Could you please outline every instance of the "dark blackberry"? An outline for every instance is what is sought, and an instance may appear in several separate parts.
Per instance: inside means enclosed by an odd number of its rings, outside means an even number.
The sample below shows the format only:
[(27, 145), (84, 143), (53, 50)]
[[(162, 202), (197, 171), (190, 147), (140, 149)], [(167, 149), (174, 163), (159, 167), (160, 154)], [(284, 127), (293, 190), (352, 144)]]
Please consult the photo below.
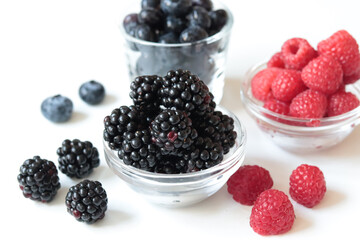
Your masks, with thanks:
[(134, 132), (138, 130), (143, 128), (145, 120), (143, 114), (137, 107), (132, 105), (133, 106), (122, 106), (113, 110), (110, 115), (104, 118), (104, 127), (103, 136), (104, 140), (108, 142), (109, 147), (114, 150), (120, 150), (123, 140), (123, 134), (126, 132)]
[(190, 26), (182, 31), (180, 35), (179, 40), (182, 43), (189, 43), (198, 41), (204, 39), (208, 37), (208, 32), (207, 34), (206, 30), (199, 26), (193, 25)]
[(130, 87), (130, 97), (133, 101), (135, 106), (141, 107), (145, 110), (154, 111), (156, 112), (159, 107), (160, 103), (158, 96), (158, 92), (161, 87), (162, 81), (161, 77), (155, 75), (151, 76), (138, 76), (131, 82)]
[(187, 18), (189, 22), (190, 25), (195, 25), (200, 27), (204, 29), (209, 29), (211, 25), (211, 19), (206, 9), (200, 6), (195, 6), (190, 12), (187, 16)]
[(177, 17), (181, 17), (187, 15), (187, 14), (190, 10), (192, 5), (192, 0), (161, 0), (160, 7), (163, 12), (168, 15), (173, 15)]
[(90, 80), (90, 81), (84, 83), (80, 86), (79, 91), (79, 95), (82, 100), (91, 105), (95, 105), (98, 104), (104, 99), (105, 95), (105, 90), (104, 86), (100, 83), (94, 80)]
[(27, 159), (20, 167), (20, 172), (17, 178), (21, 190), (22, 190), (24, 197), (43, 202), (50, 202), (56, 194), (58, 189), (60, 188), (60, 184), (57, 170), (55, 164), (51, 161), (45, 159), (41, 159), (39, 156), (35, 156), (31, 159)]
[(98, 167), (100, 163), (98, 150), (95, 146), (94, 148), (92, 143), (88, 141), (83, 142), (77, 139), (71, 141), (67, 139), (62, 142), (62, 146), (57, 149), (57, 151), (59, 166), (60, 171), (70, 177), (82, 178), (85, 176), (90, 174), (94, 168)]
[(161, 149), (161, 153), (164, 155), (175, 153), (177, 152), (177, 149), (185, 149), (189, 147), (194, 141), (197, 137), (197, 133), (196, 129), (192, 128), (192, 124), (191, 119), (187, 116), (185, 112), (178, 110), (165, 109), (158, 115), (155, 118), (151, 123), (151, 131), (152, 141)]
[(154, 168), (154, 172), (156, 173), (173, 174), (186, 173), (188, 168), (187, 166), (187, 162), (180, 157), (175, 156), (165, 155), (166, 156), (161, 156), (161, 157), (157, 162), (156, 166)]
[(107, 209), (107, 205), (108, 201), (107, 194), (101, 183), (97, 181), (92, 181), (87, 179), (71, 187), (68, 192), (65, 199), (65, 203), (67, 208), (67, 211), (79, 221), (91, 224), (103, 218)]
[(234, 120), (230, 117), (228, 115), (224, 114), (220, 111), (215, 111), (206, 114), (202, 117), (202, 121), (194, 121), (200, 136), (209, 137), (212, 141), (216, 142), (220, 142), (224, 150), (224, 154), (228, 153), (231, 147), (235, 144), (235, 140), (237, 135), (236, 131), (234, 131)]
[(125, 164), (130, 165), (137, 168), (149, 171), (155, 166), (157, 160), (160, 156), (160, 151), (152, 141), (151, 136), (149, 130), (144, 130), (133, 132), (128, 132), (124, 133), (124, 138), (122, 148), (118, 151), (118, 155), (120, 159), (122, 159)]
[(73, 105), (72, 101), (68, 98), (61, 95), (54, 95), (56, 96), (49, 97), (44, 100), (41, 105), (41, 111), (44, 116), (44, 117), (53, 122), (59, 123), (60, 122), (65, 122), (69, 120), (72, 114), (73, 110)]
[(165, 77), (163, 77), (163, 87), (159, 91), (159, 96), (161, 100), (162, 105), (167, 108), (172, 108), (180, 110), (185, 111), (188, 116), (191, 116), (191, 114), (195, 113), (199, 115), (203, 115), (206, 111), (211, 101), (211, 96), (208, 88), (204, 82), (199, 79), (196, 75), (194, 75), (189, 71), (178, 69), (180, 70), (174, 71), (169, 71)]

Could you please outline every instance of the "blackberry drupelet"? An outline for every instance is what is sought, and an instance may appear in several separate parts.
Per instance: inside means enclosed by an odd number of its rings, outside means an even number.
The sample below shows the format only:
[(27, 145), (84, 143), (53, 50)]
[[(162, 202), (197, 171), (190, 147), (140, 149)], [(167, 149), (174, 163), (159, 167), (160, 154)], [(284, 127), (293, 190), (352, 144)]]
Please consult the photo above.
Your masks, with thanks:
[(106, 192), (101, 183), (97, 181), (93, 181), (86, 179), (79, 183), (74, 186), (70, 187), (65, 199), (65, 202), (68, 212), (75, 217), (78, 221), (87, 223), (91, 224), (103, 218), (107, 209), (108, 198)]
[(153, 171), (152, 170), (160, 156), (160, 152), (159, 150), (152, 141), (150, 133), (148, 129), (134, 132), (125, 132), (122, 147), (118, 152), (119, 159), (122, 159), (125, 164), (130, 165), (137, 168), (149, 171)]
[(55, 164), (51, 161), (45, 159), (41, 159), (39, 156), (35, 156), (31, 159), (27, 159), (20, 167), (20, 172), (17, 178), (21, 190), (22, 190), (24, 197), (43, 202), (50, 202), (56, 194), (58, 189), (60, 188), (60, 184), (57, 170)]
[(130, 87), (130, 97), (133, 101), (135, 106), (141, 107), (148, 111), (154, 112), (158, 111), (159, 105), (160, 105), (160, 101), (157, 95), (162, 83), (161, 81), (161, 77), (155, 75), (151, 76), (138, 76), (131, 82)]
[(88, 141), (83, 142), (77, 139), (71, 141), (67, 139), (63, 141), (62, 146), (57, 149), (58, 158), (59, 166), (60, 171), (70, 177), (82, 178), (85, 176), (90, 174), (94, 168), (98, 167), (100, 163), (98, 151), (96, 147), (93, 147), (92, 143)]
[(204, 82), (199, 79), (196, 75), (190, 74), (192, 72), (180, 69), (176, 71), (169, 71), (165, 77), (163, 77), (163, 87), (159, 91), (159, 96), (161, 100), (161, 104), (166, 108), (171, 108), (185, 111), (188, 116), (194, 113), (198, 115), (203, 115), (207, 110), (211, 101), (211, 96), (208, 88)]
[(140, 111), (137, 107), (132, 105), (133, 106), (122, 106), (113, 110), (110, 115), (104, 118), (104, 127), (103, 136), (104, 140), (108, 142), (109, 147), (114, 150), (120, 150), (123, 140), (123, 134), (126, 132), (134, 132), (140, 129), (144, 128), (146, 119), (142, 111)]
[(158, 161), (153, 171), (156, 173), (173, 174), (186, 173), (188, 168), (187, 166), (187, 162), (183, 159), (182, 158), (177, 156), (163, 155)]
[(197, 137), (197, 133), (196, 129), (192, 128), (192, 120), (188, 117), (184, 111), (178, 110), (164, 109), (160, 114), (156, 116), (152, 122), (150, 127), (151, 131), (152, 140), (161, 150), (162, 155), (166, 155), (176, 153), (178, 149), (185, 149), (191, 146), (191, 145)]

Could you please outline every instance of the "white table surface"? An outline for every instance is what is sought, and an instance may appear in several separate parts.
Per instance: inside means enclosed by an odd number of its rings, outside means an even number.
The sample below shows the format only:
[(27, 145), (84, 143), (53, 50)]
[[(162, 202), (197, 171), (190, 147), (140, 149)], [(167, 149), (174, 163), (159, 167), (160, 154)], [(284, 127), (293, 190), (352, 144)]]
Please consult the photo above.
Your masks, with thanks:
[[(253, 232), (249, 225), (251, 207), (241, 205), (235, 202), (224, 187), (213, 196), (199, 204), (181, 209), (167, 209), (152, 205), (141, 198), (119, 179), (106, 165), (101, 146), (103, 119), (113, 108), (130, 103), (128, 96), (128, 77), (121, 43), (121, 36), (116, 25), (118, 14), (126, 5), (125, 1), (106, 0), (102, 1), (84, 0), (42, 1), (41, 0), (0, 1), (0, 13), (1, 149), (1, 236), (13, 239), (137, 239), (143, 238), (158, 239), (258, 239), (263, 237)], [(304, 37), (313, 45), (340, 29), (346, 29), (360, 42), (359, 1), (279, 1), (247, 1), (223, 0), (234, 12), (235, 20), (228, 58), (225, 94), (221, 104), (235, 113), (248, 129), (247, 154), (244, 164), (258, 164), (269, 170), (274, 181), (274, 187), (288, 193), (288, 179), (292, 170), (302, 163), (313, 164), (321, 168), (326, 178), (328, 190), (322, 202), (311, 210), (294, 202), (296, 219), (291, 232), (270, 239), (321, 239), (327, 237), (350, 239), (359, 239), (360, 194), (358, 185), (360, 181), (360, 126), (343, 143), (327, 151), (304, 155), (295, 155), (279, 149), (266, 139), (244, 110), (239, 97), (240, 82), (247, 69), (254, 64), (265, 59), (278, 50), (284, 41), (293, 37)], [(44, 204), (24, 199), (15, 178), (23, 161), (35, 155), (57, 162), (56, 150), (65, 138), (89, 140), (100, 149), (101, 165), (88, 178), (101, 181), (108, 194), (109, 202), (105, 218), (92, 226), (78, 222), (67, 213), (64, 200), (68, 188), (80, 181), (59, 173), (62, 186), (52, 203)], [(47, 97), (58, 93), (70, 97), (74, 104), (74, 114), (70, 122), (63, 124), (52, 124), (40, 114), (40, 103)], [(84, 82), (93, 78), (103, 83), (107, 91), (105, 102), (98, 106), (88, 106), (78, 98), (78, 87)]]

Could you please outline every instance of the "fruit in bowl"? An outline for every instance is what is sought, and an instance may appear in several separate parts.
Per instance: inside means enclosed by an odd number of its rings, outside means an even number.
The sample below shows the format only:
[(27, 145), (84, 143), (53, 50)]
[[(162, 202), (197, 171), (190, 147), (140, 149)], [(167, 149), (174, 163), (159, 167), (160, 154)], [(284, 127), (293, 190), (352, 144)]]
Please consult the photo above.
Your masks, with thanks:
[(295, 38), (287, 40), (283, 45), (280, 52), (275, 53), (266, 64), (255, 67), (248, 72), (242, 85), (241, 96), (247, 110), (256, 120), (261, 129), (280, 146), (290, 151), (301, 152), (315, 151), (336, 145), (352, 132), (353, 128), (360, 122), (360, 112), (359, 103), (360, 91), (357, 81), (360, 77), (360, 56), (358, 44), (354, 38), (345, 30), (340, 30), (328, 38), (320, 42), (316, 50), (305, 39)]

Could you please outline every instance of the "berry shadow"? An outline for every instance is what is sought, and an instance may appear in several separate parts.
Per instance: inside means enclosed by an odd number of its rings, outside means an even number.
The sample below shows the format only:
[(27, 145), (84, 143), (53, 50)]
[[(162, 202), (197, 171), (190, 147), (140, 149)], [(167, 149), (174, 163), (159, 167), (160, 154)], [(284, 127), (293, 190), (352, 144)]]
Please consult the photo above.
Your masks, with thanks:
[(72, 114), (71, 119), (70, 117), (69, 123), (77, 123), (85, 120), (88, 116), (85, 114), (81, 112), (75, 111)]
[(108, 227), (112, 227), (127, 221), (131, 220), (132, 216), (128, 214), (125, 212), (113, 209), (109, 209), (109, 205), (108, 208), (105, 214), (104, 218), (92, 224), (95, 227), (101, 228)]
[(320, 203), (313, 208), (316, 209), (322, 209), (332, 207), (342, 202), (346, 199), (346, 195), (340, 192), (332, 190), (333, 189), (327, 189), (327, 190), (324, 197)]
[(310, 228), (313, 224), (309, 219), (302, 216), (295, 211), (295, 220), (293, 225), (290, 231), (287, 233), (285, 234), (290, 234), (300, 232), (305, 230), (306, 229)]
[(48, 204), (52, 206), (63, 205), (66, 211), (65, 201), (65, 198), (68, 191), (68, 187), (67, 186), (63, 186), (63, 184), (61, 184), (61, 186), (57, 193), (54, 197), (54, 199)]

